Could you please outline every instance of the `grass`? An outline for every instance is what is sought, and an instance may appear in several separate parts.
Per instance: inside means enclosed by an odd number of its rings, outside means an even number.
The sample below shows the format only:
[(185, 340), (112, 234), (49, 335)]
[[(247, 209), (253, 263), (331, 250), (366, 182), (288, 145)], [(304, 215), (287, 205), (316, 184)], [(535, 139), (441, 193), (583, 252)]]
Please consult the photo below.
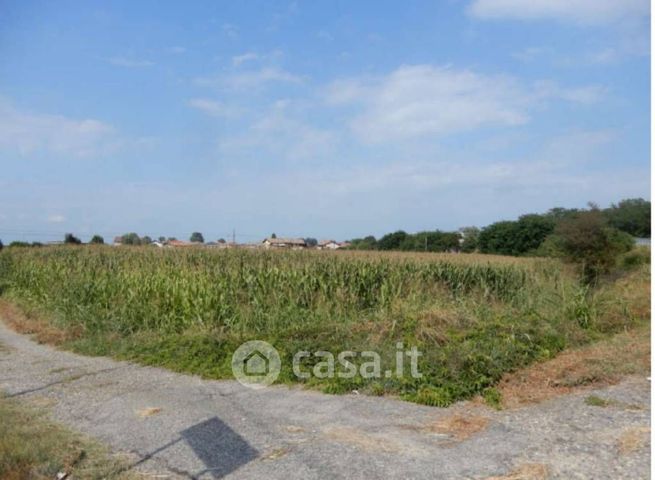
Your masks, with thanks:
[[(4, 304), (17, 329), (35, 332), (41, 340), (90, 355), (107, 355), (212, 378), (232, 378), (231, 355), (242, 342), (255, 339), (267, 341), (277, 348), (282, 359), (281, 383), (301, 382), (329, 393), (357, 391), (378, 395), (395, 394), (411, 401), (444, 407), (457, 400), (483, 393), (489, 405), (499, 406), (502, 392), (492, 389), (505, 374), (551, 358), (564, 349), (584, 345), (645, 323), (650, 315), (649, 295), (634, 287), (649, 277), (649, 264), (630, 261), (633, 272), (592, 291), (581, 285), (567, 267), (556, 261), (477, 255), (340, 252), (303, 252), (176, 250), (99, 247), (51, 247), (42, 249), (5, 249), (0, 255), (0, 290), (5, 298), (29, 315), (23, 315)], [(409, 377), (368, 379), (362, 377), (300, 380), (291, 372), (291, 357), (298, 351), (376, 351), (382, 358), (382, 371), (395, 368), (396, 343), (417, 347), (423, 354), (419, 359), (420, 380)], [(309, 358), (304, 370), (311, 368), (318, 359)]]
[(604, 399), (595, 395), (590, 395), (585, 398), (585, 404), (591, 406), (602, 407), (606, 407), (612, 405), (612, 401), (610, 400)]
[(135, 474), (127, 473), (125, 462), (111, 456), (105, 448), (97, 443), (48, 420), (44, 412), (0, 396), (0, 478), (7, 480), (19, 480), (26, 479), (37, 480), (54, 479), (59, 472), (70, 474), (70, 478), (82, 480), (108, 478), (125, 480), (139, 478)]

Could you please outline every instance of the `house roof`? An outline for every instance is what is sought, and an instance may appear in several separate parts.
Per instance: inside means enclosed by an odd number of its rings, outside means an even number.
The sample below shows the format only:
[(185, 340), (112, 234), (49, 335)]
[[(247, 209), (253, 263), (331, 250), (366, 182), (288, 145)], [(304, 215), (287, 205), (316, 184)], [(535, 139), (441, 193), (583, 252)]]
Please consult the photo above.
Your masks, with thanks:
[(275, 245), (292, 245), (305, 246), (306, 244), (305, 240), (300, 238), (268, 238), (263, 241), (268, 242)]
[(325, 246), (332, 243), (337, 244), (337, 242), (333, 240), (322, 240), (318, 242), (318, 246)]
[(184, 247), (191, 246), (195, 245), (193, 243), (179, 240), (170, 240), (168, 243), (168, 245), (176, 247)]
[(122, 236), (116, 236), (115, 238), (114, 236), (113, 243), (122, 243)]

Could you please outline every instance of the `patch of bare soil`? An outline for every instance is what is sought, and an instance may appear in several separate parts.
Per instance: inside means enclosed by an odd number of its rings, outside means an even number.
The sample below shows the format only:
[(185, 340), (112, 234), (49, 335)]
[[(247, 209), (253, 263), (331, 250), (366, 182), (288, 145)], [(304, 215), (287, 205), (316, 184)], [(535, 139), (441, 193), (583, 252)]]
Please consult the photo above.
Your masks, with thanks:
[(455, 413), (438, 421), (434, 424), (428, 427), (428, 430), (434, 433), (445, 434), (450, 435), (455, 441), (462, 441), (483, 430), (488, 426), (489, 418), (480, 415), (470, 414)]
[(536, 464), (524, 464), (506, 475), (490, 477), (485, 480), (546, 480), (548, 477), (548, 469), (546, 465), (534, 463)]
[(624, 430), (619, 437), (617, 443), (617, 447), (620, 454), (627, 455), (640, 450), (647, 445), (650, 433), (650, 427), (631, 427)]

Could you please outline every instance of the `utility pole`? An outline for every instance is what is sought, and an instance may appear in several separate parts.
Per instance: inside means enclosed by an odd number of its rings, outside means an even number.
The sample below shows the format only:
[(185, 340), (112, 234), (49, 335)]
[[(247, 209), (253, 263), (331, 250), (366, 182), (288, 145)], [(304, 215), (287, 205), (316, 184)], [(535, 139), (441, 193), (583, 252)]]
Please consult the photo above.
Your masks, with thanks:
[(232, 241), (233, 245), (236, 245), (235, 237), (236, 237), (235, 233), (235, 229), (233, 229), (232, 237)]

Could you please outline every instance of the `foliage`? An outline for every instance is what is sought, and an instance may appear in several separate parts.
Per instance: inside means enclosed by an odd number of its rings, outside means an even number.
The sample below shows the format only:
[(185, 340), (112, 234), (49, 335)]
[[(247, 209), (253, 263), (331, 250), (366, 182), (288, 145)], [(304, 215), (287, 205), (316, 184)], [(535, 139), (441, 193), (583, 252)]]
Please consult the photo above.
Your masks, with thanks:
[(465, 253), (473, 253), (478, 249), (479, 243), (480, 228), (473, 226), (470, 227), (464, 227), (460, 229), (460, 233), (462, 237), (461, 251)]
[(0, 239), (0, 252), (4, 247), (4, 245)]
[(13, 400), (0, 397), (0, 478), (11, 479), (49, 480), (56, 478), (63, 471), (69, 473), (69, 478), (84, 480), (106, 478), (126, 480), (140, 478), (128, 472), (129, 465), (115, 458), (102, 446), (47, 419), (45, 412), (21, 404)]
[(95, 235), (91, 238), (90, 243), (93, 244), (104, 244), (104, 239), (102, 236), (98, 235)]
[(80, 239), (76, 237), (71, 233), (65, 233), (64, 243), (78, 245), (82, 243)]
[(558, 224), (555, 231), (554, 240), (567, 260), (578, 265), (585, 281), (589, 283), (595, 282), (600, 274), (609, 272), (611, 268), (615, 266), (619, 255), (628, 251), (634, 246), (634, 241), (631, 236), (607, 225), (607, 221), (600, 210), (581, 211), (577, 216), (564, 220)]
[(21, 241), (12, 241), (9, 245), (9, 247), (29, 247), (30, 245), (30, 243), (29, 242)]
[(190, 241), (196, 243), (204, 243), (204, 238), (201, 232), (193, 232), (190, 237)]
[(401, 230), (392, 233), (386, 234), (377, 242), (377, 246), (379, 250), (400, 250), (403, 243), (407, 237), (407, 233)]
[(134, 232), (130, 232), (132, 233), (128, 233), (121, 236), (121, 243), (124, 245), (141, 245), (141, 240), (138, 234)]
[(309, 237), (304, 239), (307, 246), (310, 247), (314, 247), (318, 244), (318, 240), (315, 238)]
[(349, 248), (352, 250), (377, 250), (377, 239), (373, 236), (366, 236), (368, 237), (352, 239), (350, 242), (351, 244)]
[(517, 221), (505, 221), (497, 222), (486, 227), (480, 232), (478, 242), (481, 253), (489, 253), (509, 255), (518, 255), (525, 254), (538, 248), (541, 244), (555, 228), (555, 222), (551, 217), (534, 214), (521, 216)]
[(70, 332), (68, 347), (84, 353), (116, 356), (214, 378), (230, 378), (231, 353), (245, 340), (260, 339), (275, 345), (283, 358), (282, 382), (299, 382), (290, 369), (292, 354), (300, 350), (337, 352), (375, 350), (381, 355), (384, 369), (393, 367), (397, 342), (416, 346), (424, 355), (418, 359), (422, 378), (363, 379), (310, 379), (310, 384), (332, 392), (350, 391), (355, 388), (376, 393), (396, 393), (410, 400), (441, 406), (485, 391), (506, 372), (551, 356), (572, 343), (584, 341), (598, 324), (599, 309), (589, 304), (594, 298), (552, 260), (500, 258), (494, 256), (344, 252), (290, 252), (233, 250), (173, 250), (53, 247), (45, 249), (6, 250), (0, 254), (0, 283), (6, 285), (3, 295), (47, 313), (53, 326)]
[(609, 225), (617, 229), (630, 234), (636, 237), (646, 237), (650, 238), (651, 230), (651, 206), (650, 202), (640, 198), (634, 199), (626, 199), (619, 202), (618, 205), (614, 204), (609, 208), (604, 211), (606, 217), (607, 217)]

